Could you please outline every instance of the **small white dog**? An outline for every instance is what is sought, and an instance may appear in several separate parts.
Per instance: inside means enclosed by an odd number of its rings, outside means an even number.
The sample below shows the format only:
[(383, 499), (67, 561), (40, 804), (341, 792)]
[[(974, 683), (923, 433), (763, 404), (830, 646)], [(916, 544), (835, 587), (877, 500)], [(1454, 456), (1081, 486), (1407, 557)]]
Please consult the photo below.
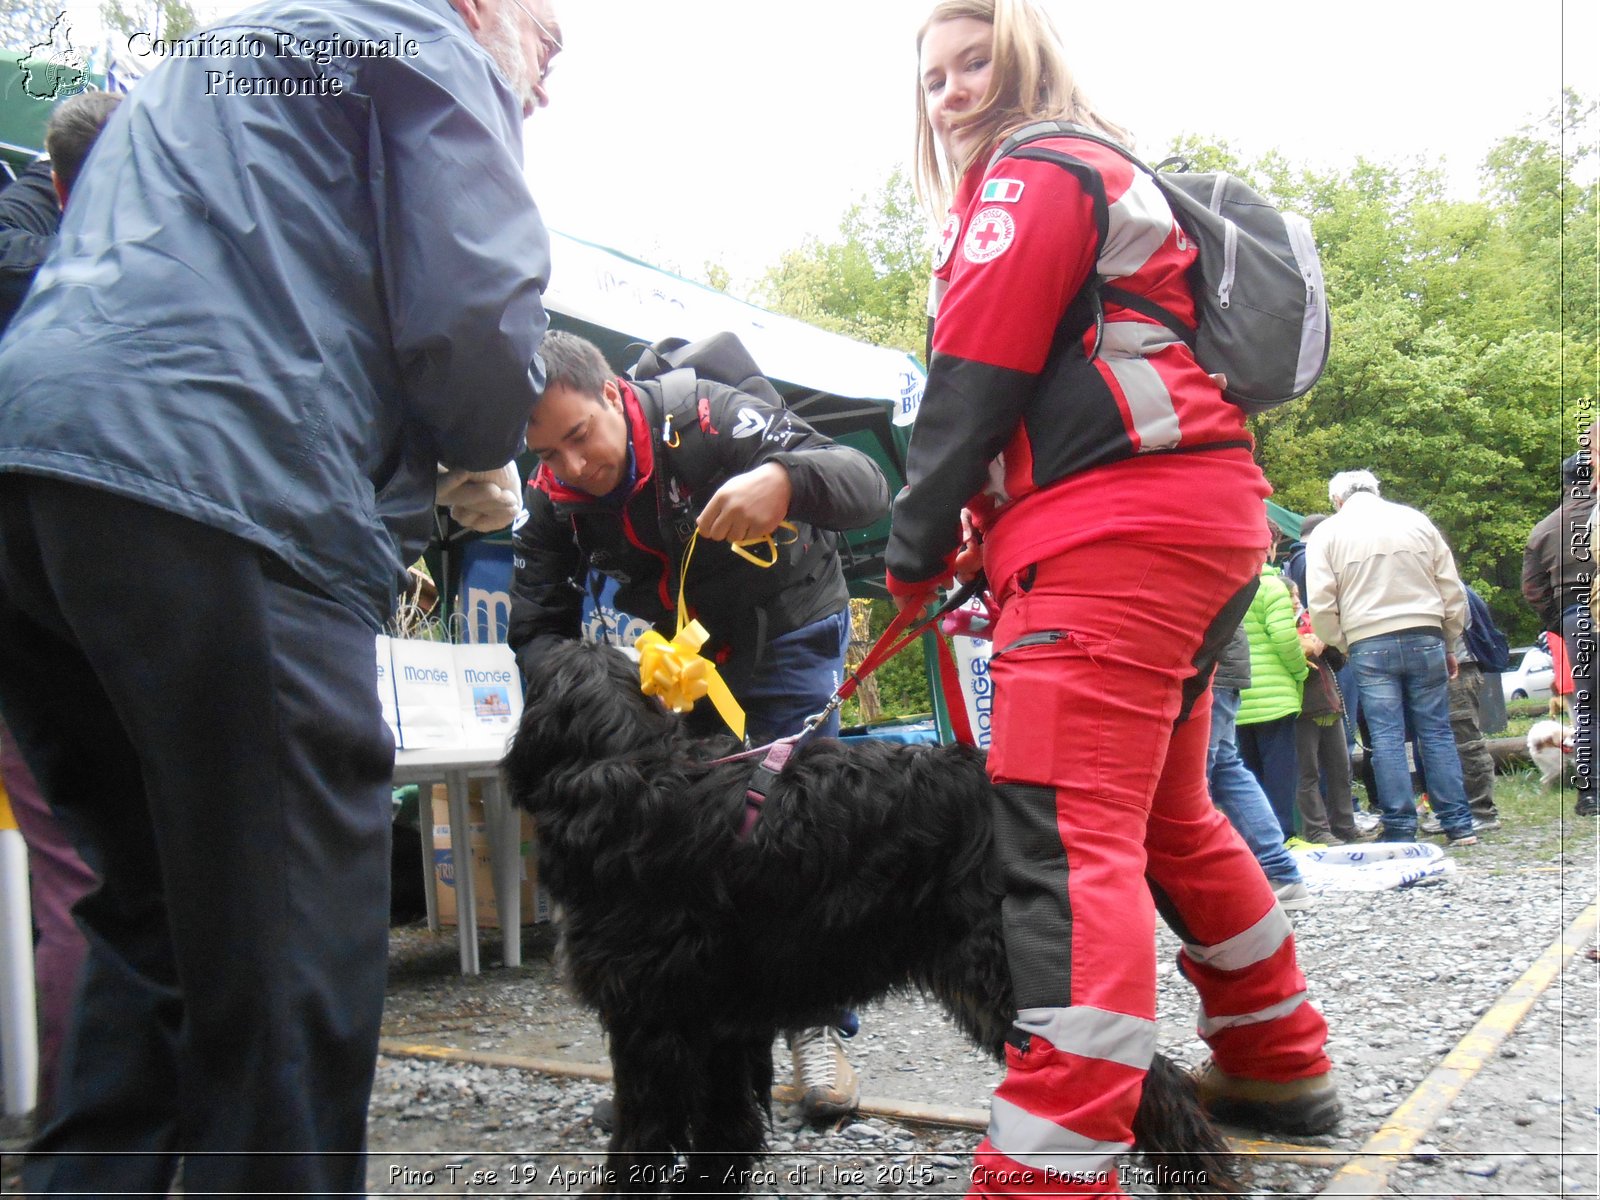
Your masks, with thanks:
[(1550, 719), (1536, 722), (1530, 728), (1527, 735), (1527, 746), (1529, 755), (1540, 772), (1542, 786), (1549, 786), (1564, 774), (1572, 747), (1570, 728), (1565, 721)]

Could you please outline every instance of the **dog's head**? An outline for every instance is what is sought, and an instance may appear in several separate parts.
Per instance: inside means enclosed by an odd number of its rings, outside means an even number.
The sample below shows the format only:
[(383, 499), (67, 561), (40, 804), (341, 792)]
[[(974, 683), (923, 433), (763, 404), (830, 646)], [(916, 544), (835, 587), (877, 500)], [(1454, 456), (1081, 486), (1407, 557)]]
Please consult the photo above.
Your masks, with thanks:
[(1552, 720), (1541, 720), (1533, 724), (1528, 730), (1527, 742), (1530, 752), (1537, 749), (1561, 750), (1570, 747), (1571, 730), (1564, 721)]
[(671, 740), (679, 721), (655, 699), (642, 693), (638, 669), (624, 654), (609, 646), (577, 641), (554, 642), (540, 660), (526, 691), (525, 704), (516, 735), (503, 765), (513, 780), (528, 780), (572, 767), (618, 758), (640, 758), (650, 749)]

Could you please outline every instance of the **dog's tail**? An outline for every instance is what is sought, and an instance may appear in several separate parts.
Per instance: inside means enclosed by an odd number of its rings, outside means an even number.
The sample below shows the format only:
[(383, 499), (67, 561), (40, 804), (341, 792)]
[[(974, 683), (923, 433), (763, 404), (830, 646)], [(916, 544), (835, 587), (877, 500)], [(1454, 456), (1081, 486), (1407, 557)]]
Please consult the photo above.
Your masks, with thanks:
[(1167, 1194), (1196, 1196), (1241, 1195), (1247, 1190), (1238, 1177), (1238, 1159), (1200, 1105), (1192, 1077), (1163, 1055), (1157, 1054), (1145, 1079), (1142, 1098), (1134, 1120), (1135, 1149), (1141, 1156), (1149, 1185)]

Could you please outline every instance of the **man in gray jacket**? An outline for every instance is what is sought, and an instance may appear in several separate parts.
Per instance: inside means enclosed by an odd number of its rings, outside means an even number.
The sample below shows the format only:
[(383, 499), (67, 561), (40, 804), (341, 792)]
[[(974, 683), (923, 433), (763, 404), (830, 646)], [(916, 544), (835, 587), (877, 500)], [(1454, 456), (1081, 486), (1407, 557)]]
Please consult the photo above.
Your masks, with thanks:
[[(1559, 504), (1532, 529), (1525, 548), (1521, 591), (1539, 616), (1542, 628), (1563, 638), (1573, 679), (1573, 764), (1578, 784), (1575, 811), (1580, 817), (1600, 814), (1596, 793), (1595, 748), (1595, 636), (1590, 597), (1594, 571), (1592, 527), (1595, 506), (1591, 453), (1580, 449), (1562, 463), (1562, 496)], [(1596, 443), (1596, 428), (1589, 430), (1590, 443)]]
[(69, 822), (103, 887), (76, 908), (91, 944), (59, 1081), (56, 1118), (39, 1131), (23, 1177), (30, 1192), (166, 1194), (179, 1164), (189, 1194), (362, 1194), (366, 1116), (385, 984), (392, 744), (378, 711), (371, 641), (392, 610), (398, 576), (430, 525), (440, 465), (466, 501), (495, 496), (540, 386), (548, 241), (521, 171), (521, 120), (544, 100), (541, 80), (561, 39), (544, 0), (332, 0), (313, 7), (274, 0), (188, 38), (119, 106), (78, 182), (55, 249), (0, 347), (0, 707), (44, 793)]
[(1373, 765), (1386, 840), (1415, 841), (1418, 819), (1404, 745), (1409, 721), (1426, 771), (1430, 801), (1451, 847), (1477, 844), (1449, 716), (1448, 684), (1458, 671), (1450, 647), (1466, 628), (1467, 602), (1452, 553), (1436, 527), (1419, 510), (1380, 499), (1378, 482), (1369, 470), (1340, 472), (1329, 481), (1329, 496), (1336, 513), (1314, 529), (1306, 543), (1307, 604), (1314, 632), (1326, 643), (1344, 650), (1354, 669), (1362, 707), (1373, 739)]

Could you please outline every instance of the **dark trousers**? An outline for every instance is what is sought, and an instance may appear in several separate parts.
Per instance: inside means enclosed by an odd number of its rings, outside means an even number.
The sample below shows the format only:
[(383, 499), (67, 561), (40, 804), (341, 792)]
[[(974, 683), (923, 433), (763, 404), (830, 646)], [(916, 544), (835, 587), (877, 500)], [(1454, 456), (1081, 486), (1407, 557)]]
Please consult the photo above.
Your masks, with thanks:
[(392, 748), (376, 699), (371, 628), (248, 543), (195, 522), (91, 488), (15, 475), (0, 477), (0, 707), (45, 795), (67, 820), (102, 885), (75, 908), (90, 947), (61, 1068), (56, 1117), (40, 1132), (23, 1172), (27, 1189), (48, 1192), (165, 1194), (181, 1158), (186, 1193), (362, 1193), (366, 1118), (385, 983)]
[(1461, 663), (1458, 668), (1457, 678), (1449, 683), (1450, 722), (1461, 763), (1464, 787), (1474, 819), (1486, 821), (1499, 818), (1494, 798), (1495, 773), (1493, 759), (1483, 736), (1481, 711), (1482, 673), (1476, 663)]
[[(1355, 842), (1359, 832), (1354, 822), (1351, 769), (1342, 718), (1320, 725), (1314, 717), (1301, 716), (1295, 723), (1297, 770), (1296, 805), (1301, 825), (1301, 837), (1316, 842), (1332, 836), (1342, 842)], [(1326, 780), (1326, 797), (1322, 790)]]
[[(723, 669), (722, 675), (746, 714), (746, 735), (751, 745), (759, 745), (800, 732), (808, 718), (818, 713), (841, 683), (849, 638), (849, 613), (848, 608), (770, 640), (763, 649), (758, 663), (739, 662)], [(692, 724), (706, 735), (726, 733), (727, 728), (708, 700), (701, 700), (693, 711)], [(841, 724), (837, 709), (817, 731), (821, 737), (837, 736)]]
[(1270, 721), (1238, 726), (1238, 741), (1240, 756), (1260, 782), (1286, 839), (1296, 834), (1296, 797), (1299, 777), (1296, 744), (1296, 714), (1291, 714)]
[(1587, 605), (1573, 605), (1563, 612), (1561, 631), (1572, 675), (1574, 690), (1570, 699), (1573, 730), (1572, 768), (1576, 777), (1579, 805), (1593, 805), (1596, 796), (1595, 761), (1597, 757), (1595, 707), (1597, 671), (1595, 661), (1597, 639), (1593, 617)]

